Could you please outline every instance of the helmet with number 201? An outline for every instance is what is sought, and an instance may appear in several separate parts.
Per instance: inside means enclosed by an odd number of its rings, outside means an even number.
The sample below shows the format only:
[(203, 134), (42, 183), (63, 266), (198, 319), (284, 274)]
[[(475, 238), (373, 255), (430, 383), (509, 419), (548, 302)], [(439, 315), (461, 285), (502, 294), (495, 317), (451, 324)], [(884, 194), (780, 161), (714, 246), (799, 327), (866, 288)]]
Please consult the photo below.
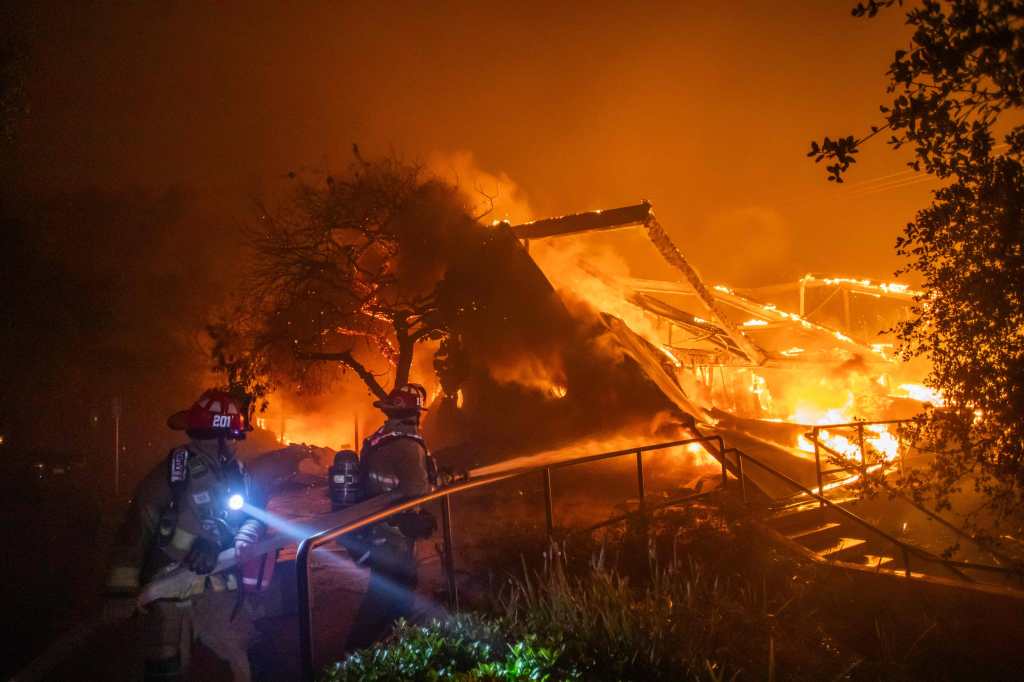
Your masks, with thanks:
[(224, 437), (232, 439), (245, 439), (245, 433), (251, 429), (244, 410), (237, 399), (226, 392), (214, 389), (205, 391), (189, 409), (174, 414), (168, 420), (169, 427), (176, 430), (185, 430), (189, 436), (197, 438), (211, 438)]
[(422, 412), (426, 410), (425, 404), (427, 396), (427, 391), (422, 385), (414, 383), (407, 383), (397, 387), (390, 392), (386, 399), (376, 401), (372, 404), (386, 413)]

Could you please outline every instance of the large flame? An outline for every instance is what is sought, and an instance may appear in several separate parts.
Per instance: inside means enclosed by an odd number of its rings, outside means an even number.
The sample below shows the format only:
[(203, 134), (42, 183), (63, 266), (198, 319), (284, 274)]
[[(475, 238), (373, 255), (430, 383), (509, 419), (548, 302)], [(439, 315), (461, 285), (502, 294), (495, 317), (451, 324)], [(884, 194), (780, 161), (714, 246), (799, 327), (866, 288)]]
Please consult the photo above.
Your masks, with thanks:
[(945, 405), (945, 399), (943, 393), (939, 390), (919, 384), (906, 383), (899, 385), (896, 394), (914, 399), (924, 403), (928, 403), (940, 408)]

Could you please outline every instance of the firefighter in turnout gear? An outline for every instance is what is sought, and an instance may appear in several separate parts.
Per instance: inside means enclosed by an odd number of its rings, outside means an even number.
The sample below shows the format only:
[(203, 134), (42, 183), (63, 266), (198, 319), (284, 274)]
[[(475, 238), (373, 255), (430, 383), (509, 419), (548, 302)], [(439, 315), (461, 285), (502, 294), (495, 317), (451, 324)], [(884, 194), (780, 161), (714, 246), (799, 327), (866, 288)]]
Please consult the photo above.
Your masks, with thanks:
[[(366, 552), (356, 559), (368, 560), (370, 571), (369, 584), (353, 623), (346, 645), (348, 651), (367, 647), (382, 637), (397, 618), (410, 616), (417, 580), (415, 540), (430, 537), (437, 523), (426, 511), (419, 510), (402, 513), (374, 526), (363, 540)], [(386, 416), (385, 424), (363, 442), (359, 470), (367, 498), (397, 491), (407, 498), (414, 498), (430, 492), (431, 484), (428, 472), (428, 450), (419, 430), (420, 417), (425, 408), (426, 390), (418, 384), (405, 384), (394, 389), (386, 399), (374, 403)]]
[(235, 457), (235, 445), (250, 427), (240, 403), (224, 391), (206, 391), (190, 409), (173, 415), (168, 421), (170, 427), (185, 430), (190, 441), (176, 448), (139, 484), (118, 538), (106, 586), (110, 600), (134, 603), (134, 595), (161, 570), (179, 563), (196, 573), (194, 580), (174, 599), (160, 599), (142, 609), (142, 634), (145, 651), (145, 680), (179, 681), (187, 669), (192, 640), (198, 639), (230, 666), (235, 682), (251, 680), (247, 651), (255, 630), (241, 599), (244, 571), (213, 573), (219, 552), (233, 548), (241, 554), (260, 539), (264, 531), (263, 523), (245, 513), (247, 506), (258, 508), (266, 506), (261, 492), (253, 487), (244, 467)]

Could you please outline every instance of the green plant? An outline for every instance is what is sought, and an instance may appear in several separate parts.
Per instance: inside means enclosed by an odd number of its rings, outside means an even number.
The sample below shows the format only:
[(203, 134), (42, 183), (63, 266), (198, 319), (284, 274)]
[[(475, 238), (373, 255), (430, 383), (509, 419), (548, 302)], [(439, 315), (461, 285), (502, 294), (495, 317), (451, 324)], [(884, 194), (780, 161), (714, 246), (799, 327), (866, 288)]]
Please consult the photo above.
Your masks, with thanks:
[(435, 620), (425, 625), (416, 626), (400, 621), (392, 636), (384, 645), (354, 652), (345, 661), (328, 666), (321, 677), (324, 682), (347, 682), (380, 680), (420, 682), (447, 680), (462, 682), (509, 682), (578, 680), (582, 679), (563, 659), (564, 648), (532, 635), (515, 638), (502, 621), (481, 616), (460, 615), (444, 620)]
[(481, 609), (489, 615), (461, 615), (423, 626), (399, 625), (391, 639), (372, 650), (360, 651), (325, 671), (323, 680), (334, 682), (365, 680), (488, 682), (530, 680), (607, 682), (677, 680), (844, 680), (1011, 679), (1024, 657), (1013, 634), (1020, 623), (1015, 605), (958, 594), (919, 593), (913, 585), (798, 563), (739, 522), (709, 523), (699, 514), (667, 513), (650, 521), (645, 533), (616, 532), (606, 544), (583, 544), (585, 555), (561, 545), (552, 546), (539, 566), (523, 560), (520, 574), (511, 576), (496, 601)]
[[(581, 668), (589, 680), (650, 680), (703, 679), (708, 669), (708, 661), (719, 658), (724, 640), (741, 633), (735, 616), (745, 611), (737, 585), (707, 573), (695, 562), (673, 563), (663, 569), (652, 563), (650, 580), (644, 587), (634, 586), (622, 575), (595, 562), (590, 573), (570, 578), (562, 560), (555, 560), (541, 573), (512, 582), (502, 602), (503, 619), (517, 630), (530, 632), (547, 639), (560, 639), (567, 655)], [(723, 675), (722, 666), (712, 664), (714, 670)], [(734, 627), (731, 633), (722, 628), (728, 623)]]

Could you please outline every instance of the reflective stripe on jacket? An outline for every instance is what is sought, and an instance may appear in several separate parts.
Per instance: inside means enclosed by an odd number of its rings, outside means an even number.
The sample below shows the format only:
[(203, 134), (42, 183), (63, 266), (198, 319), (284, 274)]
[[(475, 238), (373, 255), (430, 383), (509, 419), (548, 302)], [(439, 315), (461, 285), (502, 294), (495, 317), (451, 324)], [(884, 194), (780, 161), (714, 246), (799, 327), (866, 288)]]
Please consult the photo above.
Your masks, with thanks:
[[(147, 475), (138, 486), (116, 541), (106, 583), (107, 590), (114, 592), (135, 592), (161, 569), (184, 558), (198, 535), (218, 544), (224, 549), (233, 546), (235, 537), (241, 532), (248, 539), (261, 537), (264, 524), (242, 512), (230, 512), (225, 505), (227, 493), (243, 486), (248, 505), (265, 508), (266, 501), (261, 491), (250, 485), (241, 463), (233, 459), (223, 461), (218, 453), (216, 441), (193, 441), (186, 447), (176, 449)], [(237, 582), (233, 575), (199, 576), (179, 597), (185, 598), (208, 589), (217, 591), (237, 588)], [(158, 536), (161, 519), (173, 504), (176, 508), (176, 522), (168, 541), (161, 546)], [(182, 478), (181, 461), (187, 462), (187, 474)], [(182, 459), (180, 454), (184, 448), (188, 455)]]

